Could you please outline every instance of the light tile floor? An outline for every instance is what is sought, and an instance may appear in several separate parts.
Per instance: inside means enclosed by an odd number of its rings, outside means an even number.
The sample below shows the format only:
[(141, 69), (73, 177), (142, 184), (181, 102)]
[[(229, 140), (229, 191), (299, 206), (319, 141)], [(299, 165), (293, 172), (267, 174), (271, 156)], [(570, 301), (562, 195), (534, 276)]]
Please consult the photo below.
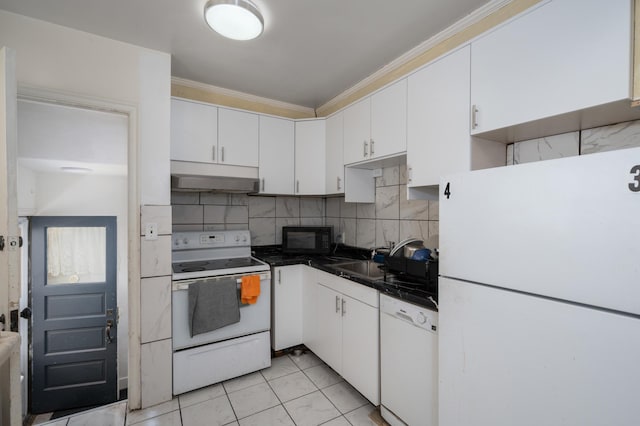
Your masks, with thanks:
[(270, 368), (181, 395), (168, 402), (139, 411), (127, 412), (127, 402), (123, 401), (60, 419), (44, 422), (36, 420), (34, 424), (50, 426), (198, 426), (227, 425), (250, 426), (308, 426), (315, 425), (338, 426), (362, 426), (377, 425), (368, 416), (376, 408), (310, 351), (300, 356), (283, 356), (273, 359)]

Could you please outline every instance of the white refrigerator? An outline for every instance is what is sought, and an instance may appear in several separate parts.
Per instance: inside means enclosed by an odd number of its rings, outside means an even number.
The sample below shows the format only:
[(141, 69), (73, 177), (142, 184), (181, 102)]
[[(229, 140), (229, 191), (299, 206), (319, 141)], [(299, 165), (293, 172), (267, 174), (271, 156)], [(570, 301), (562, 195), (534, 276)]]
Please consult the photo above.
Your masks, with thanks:
[(597, 154), (463, 173), (442, 178), (440, 190), (439, 373), (439, 426), (510, 426), (595, 425), (636, 426), (640, 424), (640, 147)]

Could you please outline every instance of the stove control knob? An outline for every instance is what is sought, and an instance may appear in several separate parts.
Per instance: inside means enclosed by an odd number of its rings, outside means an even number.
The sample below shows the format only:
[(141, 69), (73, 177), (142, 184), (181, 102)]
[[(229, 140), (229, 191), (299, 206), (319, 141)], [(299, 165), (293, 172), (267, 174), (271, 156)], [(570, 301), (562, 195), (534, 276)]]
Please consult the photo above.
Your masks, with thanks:
[(426, 323), (427, 319), (425, 315), (422, 313), (418, 313), (415, 318), (415, 320), (417, 323), (422, 325)]
[(242, 241), (246, 243), (247, 241), (247, 237), (245, 234), (242, 238)]
[(182, 242), (185, 246), (186, 245), (188, 244), (188, 239), (186, 238), (184, 238)]
[(235, 240), (237, 243), (240, 239), (240, 236), (238, 235), (235, 236)]

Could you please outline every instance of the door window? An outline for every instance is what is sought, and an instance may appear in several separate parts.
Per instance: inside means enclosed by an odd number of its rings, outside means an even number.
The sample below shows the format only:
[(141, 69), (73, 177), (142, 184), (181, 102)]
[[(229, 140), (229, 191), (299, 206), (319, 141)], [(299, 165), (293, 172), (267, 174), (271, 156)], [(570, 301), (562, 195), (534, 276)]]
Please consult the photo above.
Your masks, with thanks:
[(106, 229), (102, 227), (48, 227), (46, 234), (46, 261), (47, 269), (46, 284), (97, 283), (106, 281)]

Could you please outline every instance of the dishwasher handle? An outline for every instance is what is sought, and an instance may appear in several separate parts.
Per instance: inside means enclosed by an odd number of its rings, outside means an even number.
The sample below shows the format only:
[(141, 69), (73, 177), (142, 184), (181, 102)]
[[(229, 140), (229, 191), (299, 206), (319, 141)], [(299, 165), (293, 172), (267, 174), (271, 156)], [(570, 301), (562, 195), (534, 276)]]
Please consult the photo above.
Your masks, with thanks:
[(413, 318), (410, 316), (402, 312), (398, 311), (391, 315), (397, 318), (413, 324), (414, 322)]

